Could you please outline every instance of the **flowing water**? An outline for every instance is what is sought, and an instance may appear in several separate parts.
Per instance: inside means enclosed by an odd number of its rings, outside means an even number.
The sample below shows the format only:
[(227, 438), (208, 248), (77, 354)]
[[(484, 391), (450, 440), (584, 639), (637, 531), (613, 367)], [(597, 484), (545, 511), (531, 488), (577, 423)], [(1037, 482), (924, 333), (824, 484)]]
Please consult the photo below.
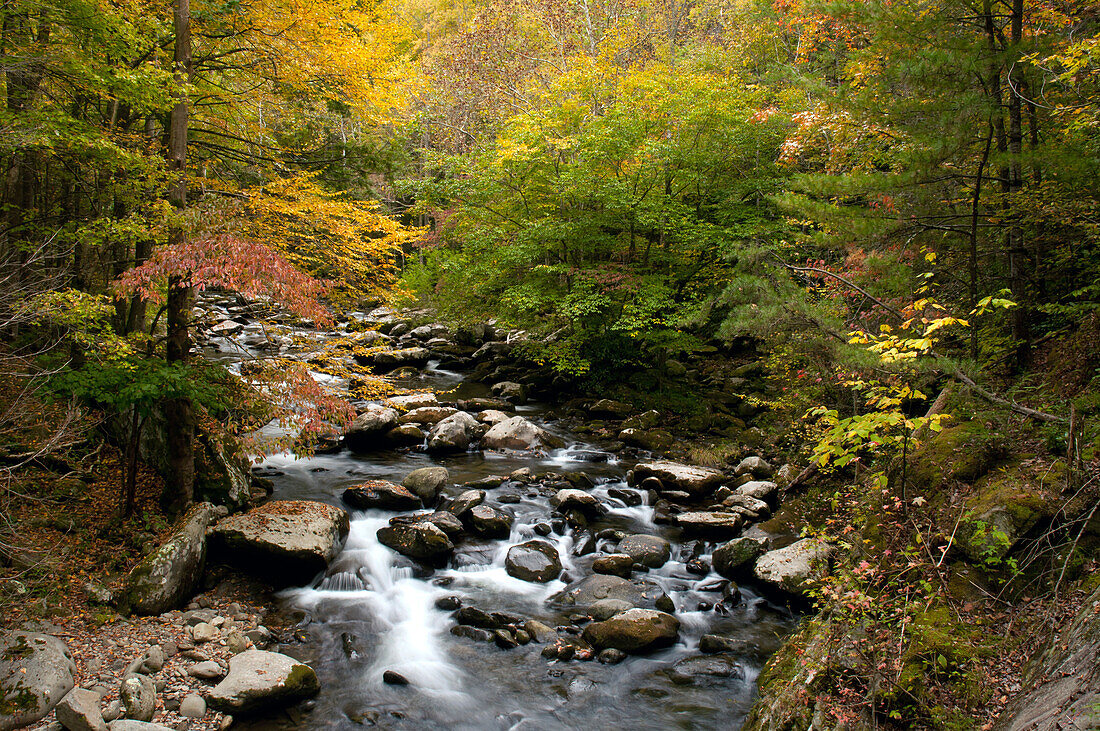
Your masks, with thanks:
[[(589, 729), (602, 724), (635, 729), (737, 729), (751, 704), (760, 666), (793, 626), (794, 617), (743, 585), (740, 603), (720, 606), (722, 577), (689, 573), (685, 561), (710, 552), (712, 544), (681, 543), (678, 529), (654, 523), (652, 507), (630, 506), (608, 494), (609, 489), (625, 488), (625, 468), (614, 455), (578, 439), (544, 417), (539, 406), (526, 406), (518, 411), (564, 438), (570, 446), (543, 456), (473, 452), (441, 457), (414, 450), (356, 454), (347, 450), (300, 459), (285, 453), (266, 458), (257, 471), (274, 483), (274, 499), (313, 499), (339, 505), (343, 489), (368, 479), (402, 480), (411, 470), (430, 465), (443, 465), (451, 473), (447, 496), (462, 491), (458, 484), (527, 467), (536, 474), (582, 471), (597, 485), (592, 491), (611, 510), (582, 533), (566, 527), (545, 537), (560, 551), (564, 574), (576, 581), (590, 574), (591, 561), (616, 543), (594, 537), (605, 527), (664, 536), (673, 542), (672, 561), (634, 577), (660, 586), (672, 600), (681, 623), (680, 642), (669, 648), (608, 666), (594, 661), (546, 660), (536, 642), (509, 650), (451, 634), (451, 612), (436, 608), (437, 599), (456, 596), (466, 605), (541, 621), (552, 627), (569, 626), (578, 609), (559, 606), (552, 599), (565, 583), (532, 584), (507, 575), (504, 562), (508, 547), (537, 537), (535, 524), (548, 522), (552, 513), (543, 489), (510, 481), (488, 492), (486, 501), (515, 515), (511, 533), (506, 539), (466, 538), (445, 567), (431, 571), (380, 544), (375, 535), (396, 513), (378, 510), (353, 511), (349, 539), (327, 573), (309, 586), (289, 589), (279, 594), (288, 611), (300, 611), (307, 644), (282, 648), (309, 661), (321, 677), (322, 693), (304, 712), (291, 715), (297, 728), (520, 729)], [(401, 386), (441, 390), (441, 401), (485, 394), (483, 388), (432, 365)], [(700, 636), (710, 633), (736, 639), (744, 649), (724, 664), (698, 652)], [(252, 348), (213, 338), (206, 355), (233, 364)], [(386, 685), (382, 675), (388, 669), (408, 678), (408, 686)], [(259, 343), (258, 326), (246, 325), (236, 341)], [(251, 727), (270, 728), (278, 722), (269, 718)]]

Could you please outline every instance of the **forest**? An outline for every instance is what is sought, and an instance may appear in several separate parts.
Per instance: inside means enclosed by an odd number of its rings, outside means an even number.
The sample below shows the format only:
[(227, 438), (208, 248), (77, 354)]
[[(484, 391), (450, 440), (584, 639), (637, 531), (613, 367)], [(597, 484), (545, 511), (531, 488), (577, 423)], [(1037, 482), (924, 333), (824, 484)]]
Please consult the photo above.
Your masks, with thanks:
[(0, 22), (0, 729), (453, 728), (588, 728), (597, 722), (658, 729), (1086, 729), (1100, 722), (1100, 4), (1095, 0), (178, 0), (1, 0)]

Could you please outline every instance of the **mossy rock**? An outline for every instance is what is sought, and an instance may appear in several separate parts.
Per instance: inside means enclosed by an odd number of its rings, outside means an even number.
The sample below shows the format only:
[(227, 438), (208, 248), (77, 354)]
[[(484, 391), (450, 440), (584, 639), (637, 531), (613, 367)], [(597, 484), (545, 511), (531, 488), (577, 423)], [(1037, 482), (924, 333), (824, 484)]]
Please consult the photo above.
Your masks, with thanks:
[(1005, 558), (1025, 535), (1041, 522), (1048, 522), (1061, 507), (1052, 496), (1044, 496), (1032, 481), (1030, 472), (1021, 463), (1017, 462), (998, 469), (975, 484), (975, 493), (965, 502), (965, 530), (961, 546), (967, 557), (974, 562), (991, 566)]
[[(1006, 453), (1006, 444), (1001, 436), (980, 421), (969, 421), (944, 430), (928, 441), (908, 460), (906, 480), (920, 490), (929, 492), (937, 490), (949, 481), (972, 482), (986, 474)], [(893, 477), (898, 478), (898, 468), (895, 467)]]

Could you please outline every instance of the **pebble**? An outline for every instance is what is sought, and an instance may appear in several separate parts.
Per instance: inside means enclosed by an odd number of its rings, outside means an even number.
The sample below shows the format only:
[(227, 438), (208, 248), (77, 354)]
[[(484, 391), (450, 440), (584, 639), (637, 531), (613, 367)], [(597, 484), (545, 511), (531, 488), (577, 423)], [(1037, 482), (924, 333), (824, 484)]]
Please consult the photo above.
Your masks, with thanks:
[(181, 701), (179, 707), (179, 715), (189, 718), (202, 718), (206, 713), (207, 708), (205, 700), (200, 696), (196, 694), (190, 694)]
[(383, 682), (390, 685), (409, 685), (409, 680), (404, 676), (392, 670), (386, 670), (383, 674)]
[(102, 714), (104, 721), (109, 722), (118, 719), (121, 714), (121, 703), (117, 700), (113, 700), (108, 703)]
[(226, 639), (226, 645), (230, 652), (234, 654), (238, 654), (249, 649), (250, 643), (243, 633), (237, 630), (231, 630)]
[(211, 624), (205, 622), (201, 622), (192, 627), (192, 637), (196, 643), (203, 643), (210, 642), (219, 638), (220, 634), (219, 630)]

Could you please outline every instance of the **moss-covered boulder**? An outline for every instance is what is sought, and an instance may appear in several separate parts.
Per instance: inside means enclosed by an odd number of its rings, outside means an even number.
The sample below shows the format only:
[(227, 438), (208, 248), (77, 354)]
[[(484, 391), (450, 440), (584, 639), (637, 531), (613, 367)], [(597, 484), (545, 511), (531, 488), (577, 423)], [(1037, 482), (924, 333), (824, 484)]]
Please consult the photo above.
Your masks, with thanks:
[(1033, 480), (1030, 472), (1025, 465), (1016, 462), (993, 471), (975, 484), (975, 490), (965, 503), (964, 521), (961, 527), (961, 548), (969, 560), (987, 566), (995, 566), (1009, 554), (1029, 532), (1041, 523), (1049, 522), (1062, 507), (1057, 495), (1045, 493), (1041, 482)]
[[(1006, 453), (1006, 446), (1002, 436), (983, 422), (974, 419), (943, 430), (919, 448), (906, 464), (906, 482), (925, 493), (937, 490), (949, 481), (972, 482), (986, 474)], [(901, 477), (900, 463), (893, 468), (892, 476), (895, 480)]]
[(31, 724), (47, 715), (74, 686), (75, 665), (65, 644), (55, 637), (31, 632), (16, 632), (0, 638), (0, 731), (6, 731)]
[(207, 553), (206, 531), (218, 514), (218, 509), (210, 503), (200, 503), (192, 506), (178, 522), (175, 532), (161, 546), (132, 569), (118, 598), (117, 607), (123, 613), (154, 615), (179, 607), (193, 595), (202, 577)]

